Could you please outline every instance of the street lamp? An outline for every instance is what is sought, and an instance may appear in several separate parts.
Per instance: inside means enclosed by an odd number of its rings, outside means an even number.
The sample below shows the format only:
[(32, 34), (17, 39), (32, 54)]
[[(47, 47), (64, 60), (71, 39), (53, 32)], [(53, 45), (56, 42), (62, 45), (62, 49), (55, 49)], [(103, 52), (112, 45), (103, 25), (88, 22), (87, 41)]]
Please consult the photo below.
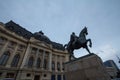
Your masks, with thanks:
[(116, 54), (116, 56), (118, 59), (119, 60), (118, 63), (120, 63), (120, 59)]

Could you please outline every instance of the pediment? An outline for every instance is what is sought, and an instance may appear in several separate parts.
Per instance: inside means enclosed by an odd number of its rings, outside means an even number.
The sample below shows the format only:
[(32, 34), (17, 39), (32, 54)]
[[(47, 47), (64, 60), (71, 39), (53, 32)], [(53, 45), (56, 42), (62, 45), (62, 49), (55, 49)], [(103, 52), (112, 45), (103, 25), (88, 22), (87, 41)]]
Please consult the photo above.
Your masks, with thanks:
[(36, 39), (32, 37), (30, 40), (31, 43), (37, 45), (37, 46), (41, 46), (47, 48), (52, 48), (50, 47), (51, 45), (44, 42), (45, 41), (36, 40)]

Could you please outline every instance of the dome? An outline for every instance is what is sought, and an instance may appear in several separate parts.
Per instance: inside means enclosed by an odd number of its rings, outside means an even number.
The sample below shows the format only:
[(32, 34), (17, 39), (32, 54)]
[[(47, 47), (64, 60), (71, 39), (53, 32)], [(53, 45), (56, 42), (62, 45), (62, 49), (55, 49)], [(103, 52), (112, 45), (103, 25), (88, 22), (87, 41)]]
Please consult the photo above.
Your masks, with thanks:
[(43, 41), (50, 44), (51, 42), (49, 38), (45, 35), (43, 35), (45, 34), (41, 31), (34, 33), (34, 37), (39, 40), (42, 41)]

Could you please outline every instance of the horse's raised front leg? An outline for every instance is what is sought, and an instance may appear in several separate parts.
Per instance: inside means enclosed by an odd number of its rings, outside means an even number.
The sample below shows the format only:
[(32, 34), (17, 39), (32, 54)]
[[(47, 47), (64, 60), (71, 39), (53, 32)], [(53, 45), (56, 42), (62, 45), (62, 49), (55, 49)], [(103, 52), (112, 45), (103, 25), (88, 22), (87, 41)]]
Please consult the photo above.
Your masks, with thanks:
[(92, 43), (91, 39), (87, 39), (87, 43), (89, 40), (89, 47), (92, 47)]
[(89, 53), (90, 55), (91, 53), (87, 46), (85, 48)]

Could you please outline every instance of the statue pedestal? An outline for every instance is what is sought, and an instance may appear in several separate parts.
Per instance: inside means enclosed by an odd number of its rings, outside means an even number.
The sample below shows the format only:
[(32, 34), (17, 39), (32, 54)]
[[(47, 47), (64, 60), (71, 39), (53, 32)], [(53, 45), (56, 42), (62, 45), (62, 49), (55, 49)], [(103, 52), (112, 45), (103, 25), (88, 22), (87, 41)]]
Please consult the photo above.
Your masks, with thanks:
[(65, 63), (65, 76), (66, 80), (110, 80), (110, 78), (107, 72), (106, 71), (102, 61), (97, 55), (93, 54), (88, 54), (90, 55), (86, 55), (77, 59), (70, 61)]

